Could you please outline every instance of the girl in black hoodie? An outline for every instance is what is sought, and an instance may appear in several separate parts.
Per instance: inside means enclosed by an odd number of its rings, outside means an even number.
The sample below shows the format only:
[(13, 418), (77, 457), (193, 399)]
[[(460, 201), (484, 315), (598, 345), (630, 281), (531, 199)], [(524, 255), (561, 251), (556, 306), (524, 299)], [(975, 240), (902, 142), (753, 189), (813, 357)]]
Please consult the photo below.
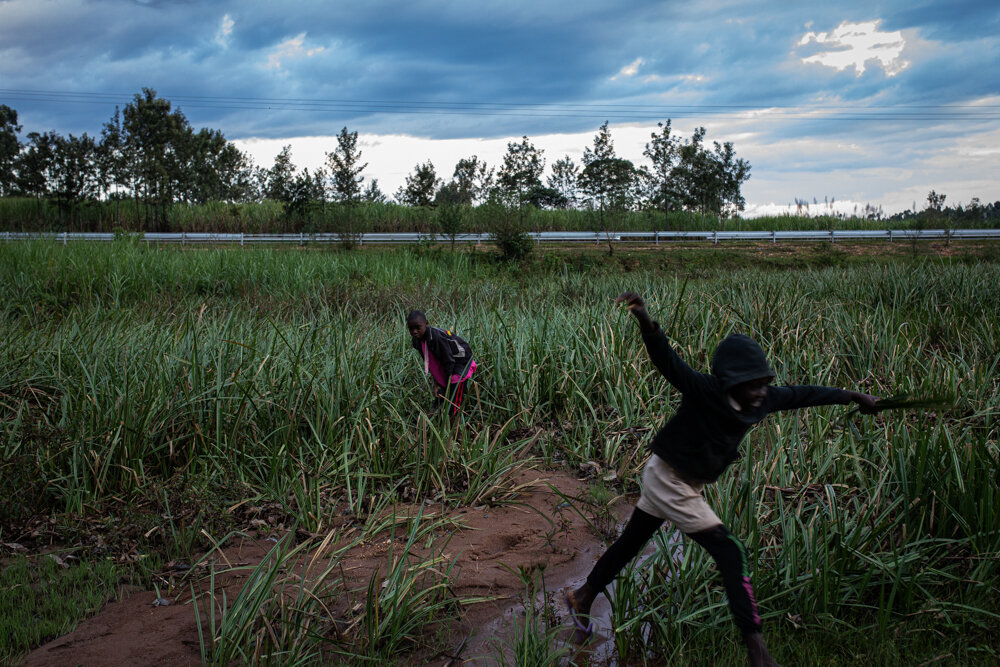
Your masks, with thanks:
[(819, 386), (771, 386), (774, 375), (760, 346), (747, 336), (734, 333), (721, 342), (713, 355), (711, 375), (694, 371), (676, 354), (659, 325), (648, 316), (643, 299), (632, 291), (619, 296), (636, 318), (651, 362), (682, 395), (680, 407), (655, 436), (649, 448), (654, 452), (642, 476), (642, 493), (634, 511), (621, 536), (597, 562), (583, 586), (566, 593), (566, 602), (581, 639), (587, 639), (593, 631), (588, 617), (594, 599), (640, 551), (666, 520), (709, 552), (721, 574), (734, 621), (743, 634), (751, 665), (775, 665), (761, 636), (761, 623), (748, 574), (745, 550), (741, 542), (724, 526), (702, 495), (703, 485), (713, 483), (738, 456), (738, 445), (747, 431), (771, 412), (820, 405), (858, 403), (863, 413), (875, 412), (876, 397), (858, 392)]

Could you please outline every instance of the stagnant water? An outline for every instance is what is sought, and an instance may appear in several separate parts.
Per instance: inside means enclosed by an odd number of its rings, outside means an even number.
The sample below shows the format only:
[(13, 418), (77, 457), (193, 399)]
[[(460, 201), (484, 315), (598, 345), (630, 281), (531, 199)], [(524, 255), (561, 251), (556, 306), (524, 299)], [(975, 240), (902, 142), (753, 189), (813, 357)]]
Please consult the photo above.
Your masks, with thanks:
[[(618, 663), (613, 637), (610, 602), (606, 596), (599, 595), (590, 611), (594, 632), (590, 640), (583, 646), (576, 644), (574, 627), (569, 617), (563, 591), (577, 588), (584, 582), (595, 562), (595, 558), (577, 558), (560, 568), (558, 573), (546, 573), (543, 592), (539, 590), (533, 602), (535, 610), (542, 610), (547, 605), (552, 605), (557, 616), (563, 620), (563, 626), (558, 635), (558, 641), (569, 650), (562, 662), (595, 667), (616, 667)], [(461, 650), (462, 665), (475, 666), (499, 665), (499, 647), (503, 646), (506, 653), (513, 653), (515, 624), (523, 624), (526, 612), (524, 600), (511, 601), (498, 617), (481, 628)], [(674, 530), (667, 539), (676, 559), (682, 556), (682, 535)], [(637, 566), (656, 553), (657, 543), (653, 540), (633, 563)], [(619, 535), (625, 525), (618, 526)]]

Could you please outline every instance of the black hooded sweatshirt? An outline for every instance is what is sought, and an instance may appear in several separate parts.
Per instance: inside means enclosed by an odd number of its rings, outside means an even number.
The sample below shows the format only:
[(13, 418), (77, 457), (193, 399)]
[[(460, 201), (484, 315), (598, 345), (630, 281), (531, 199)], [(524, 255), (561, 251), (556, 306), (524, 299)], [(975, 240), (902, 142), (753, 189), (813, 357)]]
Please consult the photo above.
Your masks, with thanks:
[(680, 407), (655, 436), (650, 446), (653, 452), (665, 460), (685, 479), (698, 483), (713, 483), (731, 463), (739, 458), (739, 444), (748, 430), (772, 412), (821, 405), (850, 403), (850, 393), (844, 390), (820, 386), (769, 386), (761, 406), (740, 411), (735, 408), (727, 390), (740, 383), (774, 375), (760, 346), (749, 337), (739, 334), (730, 335), (718, 345), (712, 360), (712, 374), (699, 373), (690, 368), (675, 352), (658, 323), (654, 322), (653, 330), (643, 333), (643, 339), (651, 361), (670, 383), (683, 394)]

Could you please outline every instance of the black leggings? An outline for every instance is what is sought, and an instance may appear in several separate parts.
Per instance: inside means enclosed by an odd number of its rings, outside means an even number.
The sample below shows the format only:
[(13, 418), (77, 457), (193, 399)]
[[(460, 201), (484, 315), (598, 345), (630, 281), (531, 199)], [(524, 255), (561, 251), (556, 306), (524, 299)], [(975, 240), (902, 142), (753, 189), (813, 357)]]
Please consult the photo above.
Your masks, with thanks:
[[(761, 624), (748, 572), (744, 546), (723, 524), (704, 530), (686, 535), (707, 550), (714, 559), (722, 577), (729, 604), (736, 626), (745, 634), (760, 633)], [(636, 507), (621, 536), (608, 549), (597, 562), (587, 579), (587, 584), (597, 591), (603, 591), (629, 562), (639, 554), (645, 545), (665, 521)]]

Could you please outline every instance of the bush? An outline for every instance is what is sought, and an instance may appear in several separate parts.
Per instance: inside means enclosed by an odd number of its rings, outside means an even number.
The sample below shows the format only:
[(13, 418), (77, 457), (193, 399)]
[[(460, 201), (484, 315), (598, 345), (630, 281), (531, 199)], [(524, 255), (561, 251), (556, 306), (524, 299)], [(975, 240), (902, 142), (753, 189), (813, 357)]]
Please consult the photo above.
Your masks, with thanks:
[(465, 215), (462, 206), (451, 203), (445, 203), (437, 208), (436, 213), (438, 228), (443, 235), (449, 238), (452, 250), (454, 250), (456, 236), (461, 233), (464, 227)]
[(367, 221), (359, 214), (355, 207), (344, 205), (334, 205), (330, 211), (328, 217), (328, 223), (331, 229), (335, 233), (342, 248), (346, 250), (351, 250), (360, 245), (362, 236), (368, 229)]
[(490, 204), (494, 209), (492, 217), (494, 221), (494, 227), (490, 235), (492, 241), (500, 252), (502, 258), (509, 261), (520, 261), (528, 256), (536, 243), (527, 230), (531, 209), (526, 206), (513, 208), (497, 204)]

